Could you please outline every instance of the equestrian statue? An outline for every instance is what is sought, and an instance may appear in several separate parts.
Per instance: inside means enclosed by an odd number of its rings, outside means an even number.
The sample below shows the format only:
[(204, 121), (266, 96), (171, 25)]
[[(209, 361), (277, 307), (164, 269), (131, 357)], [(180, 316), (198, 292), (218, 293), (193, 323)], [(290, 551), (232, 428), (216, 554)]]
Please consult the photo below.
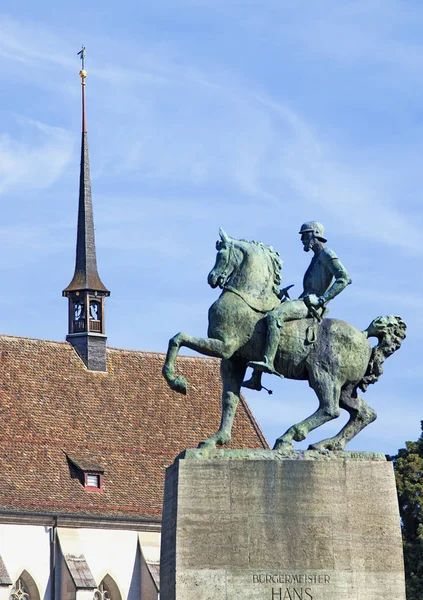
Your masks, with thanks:
[[(327, 248), (323, 225), (315, 220), (302, 224), (299, 232), (305, 252), (313, 251), (313, 257), (303, 279), (303, 291), (298, 299), (291, 300), (287, 288), (280, 290), (282, 262), (277, 252), (260, 242), (233, 239), (220, 228), (215, 265), (208, 275), (208, 283), (213, 288), (219, 287), (223, 290), (219, 298), (209, 309), (208, 338), (196, 338), (181, 332), (170, 339), (163, 374), (170, 387), (177, 392), (186, 394), (187, 382), (183, 376), (175, 376), (175, 362), (180, 348), (184, 346), (206, 355), (221, 358), (222, 398), (222, 416), (219, 430), (198, 445), (205, 448), (226, 444), (231, 440), (231, 432), (242, 386), (260, 391), (262, 372), (287, 378), (308, 381), (318, 397), (319, 407), (312, 415), (292, 426), (275, 442), (274, 450), (292, 450), (294, 441), (302, 441), (313, 430), (340, 415), (340, 407), (350, 413), (348, 422), (337, 435), (311, 445), (310, 449), (339, 451), (366, 426), (376, 419), (376, 412), (359, 396), (358, 389), (365, 392), (368, 386), (379, 379), (385, 359), (398, 349), (405, 337), (406, 326), (400, 316), (376, 317), (363, 333), (344, 321), (327, 318), (327, 304), (351, 283), (351, 278), (334, 251)], [(250, 380), (243, 381), (248, 365), (254, 369)], [(368, 340), (372, 336), (379, 340), (373, 348)]]

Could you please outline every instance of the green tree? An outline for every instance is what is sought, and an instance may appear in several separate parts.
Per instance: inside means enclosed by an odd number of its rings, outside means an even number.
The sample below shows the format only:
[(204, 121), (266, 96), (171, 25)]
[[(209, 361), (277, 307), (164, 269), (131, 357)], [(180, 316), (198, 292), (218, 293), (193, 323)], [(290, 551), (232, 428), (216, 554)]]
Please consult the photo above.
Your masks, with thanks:
[(406, 448), (400, 449), (396, 456), (390, 457), (394, 464), (400, 511), (403, 540), (406, 581), (407, 600), (423, 600), (423, 469), (423, 420), (421, 423), (422, 433), (416, 442), (406, 442)]

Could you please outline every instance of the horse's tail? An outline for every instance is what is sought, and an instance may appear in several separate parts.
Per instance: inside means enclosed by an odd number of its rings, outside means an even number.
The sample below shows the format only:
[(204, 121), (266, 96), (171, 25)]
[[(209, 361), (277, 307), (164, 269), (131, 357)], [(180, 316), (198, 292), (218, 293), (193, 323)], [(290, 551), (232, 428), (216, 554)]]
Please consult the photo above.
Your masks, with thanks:
[(364, 332), (367, 337), (374, 337), (378, 338), (378, 344), (373, 348), (367, 369), (363, 379), (359, 382), (358, 386), (364, 393), (368, 386), (378, 381), (383, 372), (382, 366), (385, 360), (392, 354), (399, 349), (406, 336), (406, 325), (401, 317), (391, 315), (374, 319)]

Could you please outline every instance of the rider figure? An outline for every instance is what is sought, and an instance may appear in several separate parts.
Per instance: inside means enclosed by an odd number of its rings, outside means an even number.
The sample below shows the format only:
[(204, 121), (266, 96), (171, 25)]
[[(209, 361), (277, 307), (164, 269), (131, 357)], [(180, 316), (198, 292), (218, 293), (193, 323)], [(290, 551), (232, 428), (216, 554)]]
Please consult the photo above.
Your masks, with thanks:
[(333, 250), (325, 247), (324, 227), (321, 223), (314, 221), (303, 223), (299, 232), (305, 252), (313, 251), (314, 255), (304, 277), (303, 284), (304, 291), (297, 300), (286, 300), (267, 315), (267, 337), (264, 358), (263, 362), (251, 362), (247, 364), (255, 369), (252, 378), (242, 385), (254, 389), (261, 389), (260, 380), (261, 372), (275, 374), (284, 377), (274, 369), (274, 362), (280, 339), (281, 329), (286, 321), (306, 318), (312, 316), (320, 320), (326, 304), (341, 292), (352, 280)]

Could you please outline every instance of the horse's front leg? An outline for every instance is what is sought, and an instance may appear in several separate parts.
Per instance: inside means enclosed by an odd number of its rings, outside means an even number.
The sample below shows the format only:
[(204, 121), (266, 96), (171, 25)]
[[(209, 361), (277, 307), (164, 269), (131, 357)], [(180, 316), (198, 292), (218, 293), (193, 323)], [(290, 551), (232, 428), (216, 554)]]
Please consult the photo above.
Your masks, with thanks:
[(230, 442), (232, 433), (232, 429), (237, 407), (239, 402), (241, 386), (246, 370), (246, 363), (242, 360), (233, 358), (221, 361), (221, 375), (223, 387), (222, 392), (222, 413), (220, 426), (217, 432), (199, 444), (198, 448), (213, 448), (218, 444), (222, 445)]
[(185, 346), (198, 352), (205, 355), (220, 358), (229, 358), (237, 349), (239, 344), (235, 340), (225, 341), (213, 338), (197, 338), (181, 332), (170, 339), (166, 359), (162, 371), (163, 375), (171, 388), (176, 391), (186, 395), (187, 388), (187, 382), (185, 378), (181, 376), (175, 377), (175, 362), (180, 348)]

